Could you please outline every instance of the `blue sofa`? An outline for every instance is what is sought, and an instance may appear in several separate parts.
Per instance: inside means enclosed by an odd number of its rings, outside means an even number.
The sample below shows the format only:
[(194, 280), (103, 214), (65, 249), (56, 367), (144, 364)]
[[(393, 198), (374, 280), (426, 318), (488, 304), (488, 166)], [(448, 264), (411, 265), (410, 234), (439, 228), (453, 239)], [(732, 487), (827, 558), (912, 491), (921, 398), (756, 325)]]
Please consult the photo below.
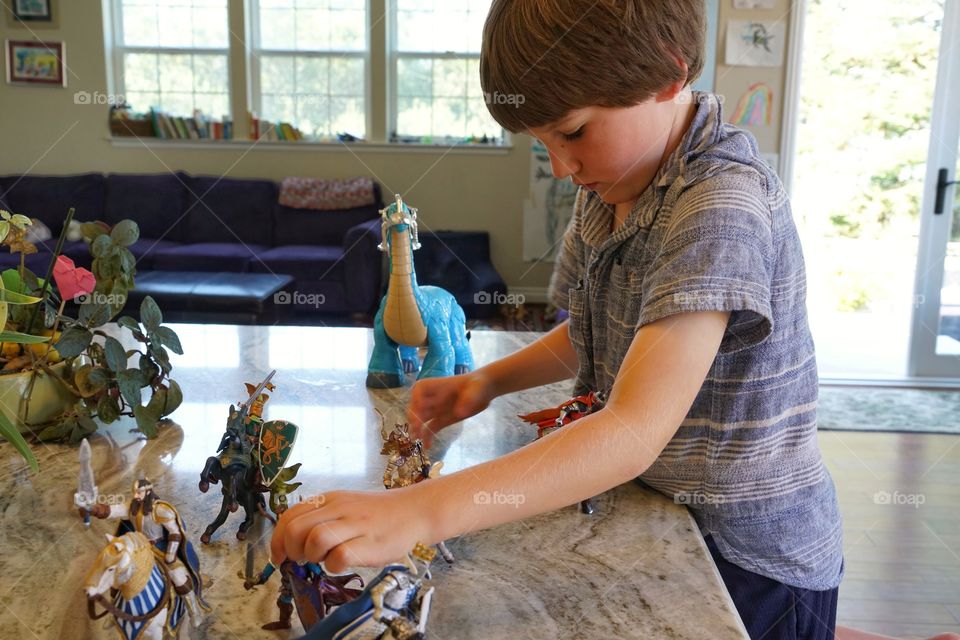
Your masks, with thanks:
[[(190, 289), (198, 275), (212, 272), (282, 274), (293, 276), (293, 288), (303, 302), (302, 309), (293, 304), (284, 313), (319, 315), (373, 314), (385, 287), (383, 256), (376, 248), (380, 240), (379, 209), (383, 207), (380, 187), (375, 183), (376, 204), (347, 210), (327, 211), (288, 208), (278, 203), (279, 184), (268, 180), (192, 176), (181, 172), (160, 174), (87, 174), (64, 176), (0, 176), (0, 208), (42, 220), (55, 237), (39, 246), (40, 252), (26, 257), (26, 265), (37, 274), (45, 273), (68, 208), (75, 207), (75, 221), (102, 220), (110, 225), (127, 218), (138, 222), (141, 237), (130, 249), (137, 259), (137, 272), (183, 272), (185, 291)], [(476, 292), (506, 292), (506, 285), (489, 262), (489, 243), (486, 233), (468, 232), (420, 233), (423, 248), (415, 254), (419, 282), (447, 287), (463, 305), (469, 317), (488, 317), (497, 311), (490, 305), (474, 305)], [(81, 266), (89, 267), (91, 258), (85, 241), (67, 242), (62, 252)], [(0, 252), (0, 270), (18, 265), (18, 255)], [(313, 302), (322, 294), (323, 306), (319, 310)]]

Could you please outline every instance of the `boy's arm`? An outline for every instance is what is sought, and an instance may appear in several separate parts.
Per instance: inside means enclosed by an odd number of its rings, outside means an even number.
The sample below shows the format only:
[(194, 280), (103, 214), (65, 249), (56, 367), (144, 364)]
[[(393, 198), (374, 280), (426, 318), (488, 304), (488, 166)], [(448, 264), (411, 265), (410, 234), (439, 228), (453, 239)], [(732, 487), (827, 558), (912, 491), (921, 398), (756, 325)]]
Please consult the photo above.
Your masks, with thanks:
[[(494, 460), (408, 488), (434, 506), (432, 542), (560, 508), (601, 493), (639, 475), (653, 463), (675, 433), (692, 404), (716, 356), (729, 316), (728, 312), (698, 312), (671, 316), (640, 328), (625, 357), (605, 408), (518, 450)], [(477, 499), (478, 494), (490, 497), (497, 493), (506, 499)]]
[(727, 325), (729, 312), (694, 312), (671, 316), (646, 325), (638, 331), (622, 365), (605, 408), (501, 458), (411, 486), (383, 492), (330, 492), (311, 502), (295, 505), (278, 521), (271, 545), (278, 556), (324, 562), (330, 571), (337, 572), (352, 566), (378, 566), (402, 557), (417, 542), (431, 543), (566, 506), (596, 495), (633, 478), (650, 466), (673, 436), (691, 406), (715, 358)]
[(578, 367), (578, 358), (569, 337), (569, 320), (566, 320), (531, 344), (503, 358), (493, 362), (477, 370), (479, 374), (486, 375), (492, 381), (495, 397), (572, 378), (576, 375)]

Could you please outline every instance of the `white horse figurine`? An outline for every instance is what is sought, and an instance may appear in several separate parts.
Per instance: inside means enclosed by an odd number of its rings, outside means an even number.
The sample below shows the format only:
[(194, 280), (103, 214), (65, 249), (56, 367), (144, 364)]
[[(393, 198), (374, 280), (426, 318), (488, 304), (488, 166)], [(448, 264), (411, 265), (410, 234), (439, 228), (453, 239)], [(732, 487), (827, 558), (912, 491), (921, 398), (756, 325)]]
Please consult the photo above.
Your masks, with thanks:
[[(166, 572), (162, 557), (158, 556), (146, 537), (137, 531), (117, 537), (106, 534), (108, 545), (101, 551), (86, 578), (84, 587), (88, 600), (88, 613), (92, 619), (98, 619), (112, 613), (119, 635), (126, 640), (160, 640), (177, 637), (186, 612), (186, 602), (174, 591), (174, 586)], [(111, 589), (118, 590), (112, 600), (105, 594)], [(97, 602), (106, 610), (98, 614), (94, 611)]]

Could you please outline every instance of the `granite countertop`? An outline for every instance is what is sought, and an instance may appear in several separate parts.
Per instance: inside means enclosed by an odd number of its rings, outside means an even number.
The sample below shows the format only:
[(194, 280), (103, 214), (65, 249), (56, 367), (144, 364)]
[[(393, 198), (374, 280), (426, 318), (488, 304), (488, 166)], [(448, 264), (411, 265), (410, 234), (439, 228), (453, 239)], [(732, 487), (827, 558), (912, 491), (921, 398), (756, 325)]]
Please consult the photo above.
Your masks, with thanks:
[[(305, 483), (292, 499), (335, 489), (383, 490), (378, 408), (391, 423), (402, 419), (410, 388), (372, 391), (363, 386), (373, 335), (368, 329), (170, 325), (179, 333), (186, 355), (173, 357), (174, 377), (184, 389), (184, 403), (173, 416), (176, 421), (151, 442), (138, 438), (127, 418), (92, 435), (93, 466), (100, 494), (129, 497), (132, 480), (145, 475), (153, 481), (157, 495), (177, 505), (200, 555), (206, 598), (214, 609), (198, 630), (184, 625), (180, 638), (283, 638), (300, 636), (299, 623), (290, 631), (262, 631), (260, 625), (276, 618), (277, 577), (248, 593), (239, 576), (250, 567), (257, 572), (268, 560), (269, 522), (258, 521), (244, 543), (235, 538), (243, 510), (231, 515), (209, 545), (200, 545), (199, 535), (220, 509), (219, 485), (202, 495), (197, 488), (200, 470), (219, 445), (229, 405), (245, 400), (243, 382), (258, 382), (272, 369), (278, 369), (264, 418), (287, 418), (302, 428), (290, 463), (304, 463), (296, 480)], [(437, 587), (428, 629), (430, 638), (747, 638), (743, 627), (687, 508), (632, 482), (596, 498), (594, 515), (583, 515), (575, 506), (446, 542), (457, 560), (452, 566), (436, 558), (432, 584)], [(32, 474), (9, 444), (1, 444), (0, 457), (0, 638), (116, 638), (105, 622), (88, 620), (82, 580), (116, 524), (95, 519), (86, 529), (72, 504), (78, 476), (78, 446), (36, 445), (40, 473)], [(568, 383), (498, 399), (482, 414), (444, 431), (435, 441), (431, 458), (443, 460), (446, 474), (489, 459), (530, 442), (537, 431), (515, 416), (567, 400)], [(537, 338), (536, 334), (473, 331), (471, 342), (478, 365), (500, 357)], [(377, 572), (365, 569), (358, 572), (368, 578)]]

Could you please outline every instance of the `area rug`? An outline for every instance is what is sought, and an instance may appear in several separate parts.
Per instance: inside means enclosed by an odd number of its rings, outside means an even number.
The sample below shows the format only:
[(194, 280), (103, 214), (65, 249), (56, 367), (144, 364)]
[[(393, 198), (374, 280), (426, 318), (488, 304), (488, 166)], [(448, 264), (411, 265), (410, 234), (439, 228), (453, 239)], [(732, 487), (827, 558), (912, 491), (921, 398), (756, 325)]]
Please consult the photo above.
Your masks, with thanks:
[(829, 430), (885, 431), (940, 433), (960, 435), (960, 391), (944, 391), (866, 387), (831, 387), (820, 387), (820, 399), (818, 411), (819, 428)]

